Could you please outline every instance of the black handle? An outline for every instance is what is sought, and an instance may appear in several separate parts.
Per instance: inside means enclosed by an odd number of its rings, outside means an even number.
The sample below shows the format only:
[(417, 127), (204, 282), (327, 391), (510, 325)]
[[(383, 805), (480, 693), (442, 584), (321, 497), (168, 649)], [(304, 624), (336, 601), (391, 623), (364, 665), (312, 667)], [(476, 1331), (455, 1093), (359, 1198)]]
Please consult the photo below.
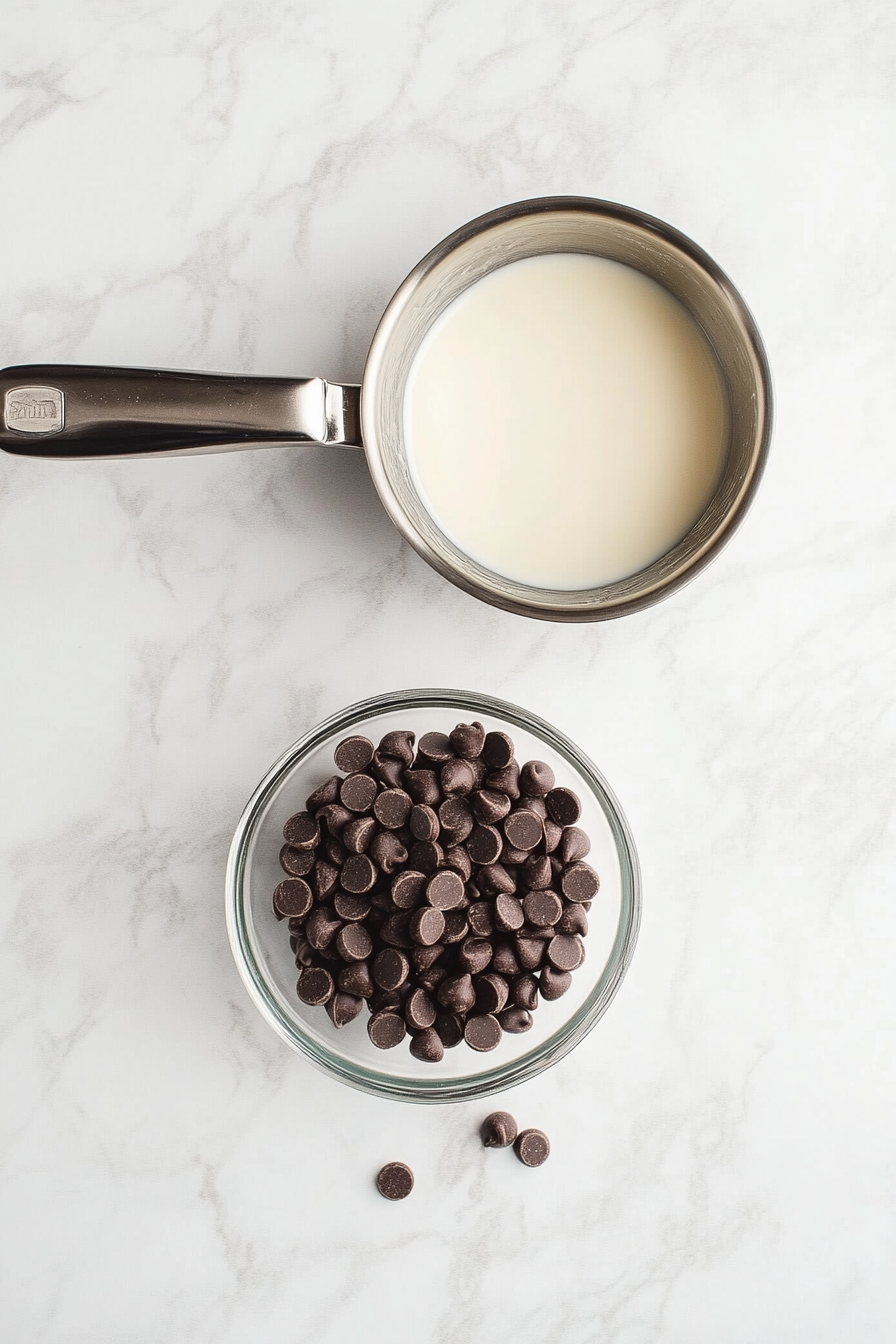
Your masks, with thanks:
[(9, 453), (44, 458), (82, 458), (213, 452), (263, 444), (292, 443), (326, 443), (360, 447), (359, 387), (327, 383), (324, 379), (259, 378), (201, 373), (69, 365), (26, 365), (0, 370), (0, 446)]

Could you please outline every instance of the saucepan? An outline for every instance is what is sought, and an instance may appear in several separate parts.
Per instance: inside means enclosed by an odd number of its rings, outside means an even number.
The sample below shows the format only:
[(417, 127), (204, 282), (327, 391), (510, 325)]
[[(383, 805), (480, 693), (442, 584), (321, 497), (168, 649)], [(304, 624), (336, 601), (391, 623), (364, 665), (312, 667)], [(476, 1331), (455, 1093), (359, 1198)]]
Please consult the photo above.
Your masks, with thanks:
[[(697, 574), (729, 539), (754, 497), (768, 454), (772, 414), (771, 379), (757, 325), (731, 281), (700, 247), (668, 224), (629, 207), (586, 197), (547, 197), (508, 205), (475, 219), (438, 244), (409, 274), (388, 304), (374, 335), (360, 385), (338, 384), (319, 378), (275, 378), (69, 365), (22, 365), (0, 371), (0, 446), (8, 452), (42, 458), (77, 459), (214, 452), (276, 444), (322, 444), (364, 451), (377, 492), (400, 533), (428, 563), (457, 586), (496, 607), (540, 619), (580, 622), (606, 619), (637, 611), (670, 594)], [(702, 335), (717, 366), (725, 407), (725, 445), (717, 478), (703, 510), (673, 545), (634, 573), (588, 587), (548, 587), (504, 575), (463, 548), (436, 517), (413, 470), (408, 447), (406, 396), (415, 356), (441, 316), (475, 284), (512, 263), (553, 254), (584, 254), (629, 266), (663, 287), (682, 306)], [(557, 405), (557, 435), (583, 434), (574, 397)]]

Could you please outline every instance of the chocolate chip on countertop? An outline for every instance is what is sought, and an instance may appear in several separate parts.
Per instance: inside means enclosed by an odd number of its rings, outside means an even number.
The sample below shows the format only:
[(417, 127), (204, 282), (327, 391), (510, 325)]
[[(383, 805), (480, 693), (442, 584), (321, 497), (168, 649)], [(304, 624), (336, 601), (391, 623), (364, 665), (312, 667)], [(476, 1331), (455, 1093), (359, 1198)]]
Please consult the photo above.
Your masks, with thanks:
[(366, 770), (373, 758), (374, 752), (374, 747), (372, 742), (362, 736), (351, 736), (341, 741), (336, 748), (334, 754), (334, 760), (337, 768), (345, 774), (353, 774)]
[(576, 902), (590, 901), (598, 891), (600, 883), (598, 875), (593, 868), (583, 862), (578, 862), (565, 870), (561, 882), (562, 893), (571, 901)]
[(376, 1180), (377, 1189), (382, 1196), (391, 1201), (396, 1201), (406, 1198), (412, 1191), (414, 1184), (413, 1172), (406, 1164), (399, 1162), (390, 1162), (383, 1167), (378, 1174)]
[(524, 796), (543, 798), (555, 785), (555, 773), (549, 765), (541, 761), (528, 761), (521, 767), (519, 781), (520, 791)]
[(389, 1049), (399, 1045), (406, 1035), (406, 1025), (402, 1016), (396, 1011), (384, 1010), (376, 1012), (369, 1018), (367, 1026), (369, 1038), (375, 1047), (382, 1049)]
[(496, 1048), (500, 1042), (502, 1035), (502, 1028), (496, 1017), (490, 1014), (474, 1015), (468, 1018), (464, 1030), (464, 1037), (468, 1045), (478, 1052), (487, 1052)]
[(289, 878), (280, 882), (275, 889), (273, 895), (273, 902), (275, 910), (285, 917), (304, 918), (311, 908), (313, 901), (312, 891), (308, 883), (301, 878)]
[(514, 1143), (514, 1151), (521, 1162), (528, 1167), (536, 1167), (542, 1165), (547, 1159), (550, 1153), (550, 1143), (542, 1131), (533, 1128), (520, 1131)]
[(301, 850), (313, 849), (320, 840), (320, 829), (317, 819), (306, 812), (299, 812), (288, 819), (283, 828), (283, 838), (290, 847)]
[(581, 805), (578, 797), (571, 789), (564, 787), (554, 787), (546, 796), (545, 801), (549, 817), (557, 824), (563, 827), (571, 826), (577, 822), (581, 814)]
[(480, 1133), (483, 1145), (488, 1148), (503, 1147), (510, 1146), (517, 1137), (518, 1129), (517, 1124), (513, 1116), (505, 1111), (497, 1111), (486, 1117), (480, 1128)]

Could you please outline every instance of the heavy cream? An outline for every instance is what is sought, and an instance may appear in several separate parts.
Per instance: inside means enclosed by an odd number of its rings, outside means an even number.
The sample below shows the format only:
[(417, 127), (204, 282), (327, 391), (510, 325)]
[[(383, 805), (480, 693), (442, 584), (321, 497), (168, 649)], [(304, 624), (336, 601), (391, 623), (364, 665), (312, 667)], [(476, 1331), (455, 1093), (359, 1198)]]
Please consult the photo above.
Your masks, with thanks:
[(476, 282), (447, 308), (427, 334), (411, 368), (405, 399), (405, 431), (412, 474), (423, 502), (440, 528), (468, 555), (499, 574), (522, 583), (552, 589), (577, 590), (611, 582), (637, 572), (669, 550), (702, 514), (721, 472), (727, 435), (726, 402), (716, 364), (705, 338), (680, 303), (657, 283), (627, 265), (583, 254), (556, 253), (510, 263)]

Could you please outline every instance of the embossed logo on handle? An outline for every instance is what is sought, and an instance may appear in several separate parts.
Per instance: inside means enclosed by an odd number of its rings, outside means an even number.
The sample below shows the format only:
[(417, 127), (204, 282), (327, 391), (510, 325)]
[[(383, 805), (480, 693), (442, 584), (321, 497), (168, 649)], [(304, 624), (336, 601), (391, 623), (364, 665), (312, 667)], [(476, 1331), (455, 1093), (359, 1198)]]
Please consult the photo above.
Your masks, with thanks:
[(11, 431), (22, 434), (43, 435), (59, 432), (64, 427), (64, 398), (61, 390), (46, 386), (22, 386), (8, 390), (5, 395), (4, 410), (5, 426)]

